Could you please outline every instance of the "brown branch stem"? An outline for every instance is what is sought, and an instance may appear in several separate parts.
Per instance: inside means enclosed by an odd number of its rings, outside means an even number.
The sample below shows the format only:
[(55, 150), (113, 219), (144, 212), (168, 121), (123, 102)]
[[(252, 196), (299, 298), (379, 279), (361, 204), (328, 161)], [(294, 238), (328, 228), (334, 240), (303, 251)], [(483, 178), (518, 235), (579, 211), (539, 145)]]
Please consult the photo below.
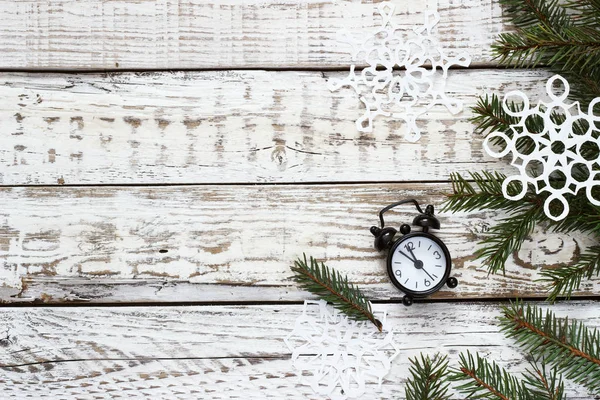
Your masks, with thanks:
[(380, 332), (382, 331), (382, 323), (377, 319), (376, 319), (372, 313), (365, 309), (334, 289), (334, 288), (321, 281), (309, 272), (302, 269), (303, 274), (314, 282), (328, 291), (355, 310), (362, 314), (364, 316), (377, 327)]
[(532, 332), (541, 337), (545, 338), (545, 341), (541, 344), (545, 345), (550, 342), (569, 351), (573, 355), (587, 360), (595, 364), (600, 366), (600, 359), (597, 359), (588, 354), (585, 353), (573, 346), (567, 343), (566, 341), (560, 340), (549, 335), (543, 331), (524, 320), (520, 318), (518, 314), (516, 314), (511, 318), (508, 314), (507, 317), (511, 319), (515, 322), (517, 326), (516, 329), (526, 329)]
[(475, 372), (463, 367), (460, 370), (462, 373), (468, 376), (476, 382), (479, 386), (483, 387), (489, 391), (491, 393), (495, 395), (499, 398), (503, 400), (510, 400), (510, 399), (502, 394), (485, 382), (478, 377), (477, 376)]

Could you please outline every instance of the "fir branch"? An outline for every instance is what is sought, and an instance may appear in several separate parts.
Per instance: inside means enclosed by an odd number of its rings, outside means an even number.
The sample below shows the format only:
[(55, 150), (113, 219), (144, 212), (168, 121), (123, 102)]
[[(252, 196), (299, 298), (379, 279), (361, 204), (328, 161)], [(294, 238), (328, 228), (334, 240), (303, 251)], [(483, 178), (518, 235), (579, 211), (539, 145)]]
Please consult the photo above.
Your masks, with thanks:
[(590, 388), (592, 396), (600, 394), (600, 333), (596, 330), (591, 331), (581, 323), (570, 322), (568, 318), (557, 318), (549, 311), (545, 312), (536, 306), (525, 306), (522, 302), (518, 301), (502, 308), (502, 314), (499, 318), (502, 331), (506, 337), (514, 339), (532, 360), (529, 366), (521, 376), (514, 376), (505, 369), (477, 353), (472, 354), (468, 351), (459, 355), (459, 368), (448, 368), (446, 357), (442, 357), (438, 354), (432, 359), (422, 356), (411, 361), (411, 373), (406, 390), (408, 400), (436, 399), (435, 395), (428, 396), (424, 391), (428, 386), (428, 382), (434, 381), (444, 388), (442, 400), (449, 400), (446, 390), (446, 382), (455, 382), (454, 389), (469, 399), (532, 400), (565, 400), (565, 391), (563, 377)]
[[(537, 223), (544, 223), (556, 232), (571, 232), (576, 230), (593, 234), (600, 238), (600, 207), (592, 205), (584, 191), (580, 191), (577, 195), (568, 196), (569, 210), (567, 217), (560, 221), (552, 221), (536, 210), (541, 210), (549, 193), (545, 192), (539, 194), (529, 191), (521, 201), (512, 201), (505, 199), (502, 190), (502, 184), (506, 177), (502, 174), (485, 172), (481, 174), (471, 174), (472, 183), (458, 174), (451, 174), (453, 193), (448, 195), (443, 210), (454, 212), (490, 209), (510, 212), (509, 216), (488, 232), (489, 237), (481, 243), (485, 246), (475, 254), (484, 258), (491, 274), (504, 269), (504, 264), (512, 252), (519, 250), (522, 242), (531, 232)], [(544, 132), (544, 120), (539, 117), (528, 118), (522, 123), (519, 118), (512, 116), (504, 109), (505, 105), (512, 113), (522, 110), (522, 104), (510, 102), (504, 105), (499, 96), (493, 95), (480, 98), (473, 110), (475, 115), (471, 120), (480, 134), (487, 135), (497, 131), (504, 133), (507, 137), (512, 138), (515, 130), (524, 129), (533, 134)], [(546, 272), (545, 279), (552, 284), (551, 299), (562, 293), (569, 295), (581, 282), (582, 277), (586, 277), (590, 267), (580, 263), (573, 267), (565, 267), (558, 270)], [(571, 170), (571, 174), (574, 179), (581, 182), (588, 179), (589, 173), (587, 166), (575, 164)], [(600, 152), (597, 146), (582, 147), (578, 150), (588, 160), (599, 159)], [(527, 155), (536, 149), (533, 141), (522, 140), (515, 143), (519, 153)], [(590, 127), (587, 122), (577, 121), (572, 125), (574, 135), (585, 135)], [(559, 174), (551, 177), (551, 186), (562, 187), (566, 184), (565, 177)], [(565, 121), (565, 116), (557, 113), (551, 113), (551, 120), (559, 126)], [(520, 191), (520, 184), (515, 183), (507, 188), (509, 193), (514, 195)], [(562, 213), (562, 204), (551, 203), (550, 208), (556, 214)], [(492, 140), (493, 145), (506, 146), (502, 139)], [(530, 165), (534, 177), (539, 166)], [(594, 198), (600, 198), (599, 193), (593, 193)], [(553, 149), (561, 144), (555, 142)]]
[(555, 301), (558, 296), (564, 296), (568, 298), (572, 295), (573, 291), (580, 287), (583, 277), (590, 279), (594, 276), (600, 276), (600, 246), (592, 246), (580, 258), (577, 263), (571, 266), (563, 266), (557, 269), (549, 270), (541, 270), (542, 277), (540, 281), (549, 283), (551, 290), (547, 300)]
[(564, 8), (560, 7), (558, 0), (501, 0), (500, 3), (504, 8), (506, 14), (517, 27), (524, 28), (534, 25), (540, 24), (550, 29), (554, 29), (558, 30), (562, 27), (570, 23), (569, 19)]
[(571, 97), (573, 97), (573, 93), (577, 93), (577, 98), (583, 106), (587, 105), (595, 98), (600, 96), (600, 68), (583, 73), (578, 73), (575, 71), (570, 72), (566, 71), (561, 72), (564, 77), (568, 79), (572, 86)]
[(600, 0), (568, 0), (564, 2), (564, 6), (573, 11), (574, 16), (572, 17), (572, 21), (575, 25), (592, 26), (600, 26)]
[[(509, 256), (514, 252), (519, 250), (525, 238), (529, 236), (539, 221), (543, 219), (543, 213), (538, 197), (526, 195), (523, 201), (517, 202), (506, 199), (502, 191), (502, 186), (505, 176), (499, 173), (482, 172), (482, 174), (472, 173), (471, 177), (476, 185), (477, 189), (459, 174), (451, 174), (453, 193), (448, 195), (446, 201), (442, 207), (444, 211), (471, 211), (477, 209), (485, 209), (504, 210), (511, 213), (509, 217), (503, 219), (488, 231), (488, 237), (481, 242), (483, 247), (477, 250), (474, 254), (479, 258), (483, 258), (488, 267), (489, 273), (496, 273), (500, 270), (505, 271), (505, 263)], [(520, 191), (519, 186), (515, 183), (508, 186), (507, 191), (513, 195)]]
[(466, 354), (460, 354), (459, 368), (453, 371), (448, 378), (450, 381), (462, 383), (454, 388), (469, 398), (480, 399), (499, 399), (503, 400), (518, 399), (520, 400), (529, 398), (528, 392), (522, 383), (515, 377), (510, 374), (504, 369), (500, 367), (494, 362), (489, 362), (478, 354), (474, 357), (468, 350)]
[(348, 282), (347, 276), (343, 276), (338, 272), (327, 266), (322, 262), (320, 263), (312, 257), (310, 257), (310, 266), (305, 254), (303, 258), (298, 258), (291, 268), (294, 273), (293, 280), (299, 283), (301, 288), (305, 289), (331, 303), (338, 309), (352, 319), (362, 321), (369, 320), (382, 332), (382, 323), (373, 315), (370, 303), (356, 286)]
[[(442, 206), (442, 211), (458, 212), (459, 211), (469, 211), (485, 209), (500, 210), (508, 211), (512, 212), (521, 210), (532, 204), (537, 205), (536, 199), (530, 196), (526, 196), (523, 202), (517, 202), (505, 198), (502, 189), (503, 181), (507, 178), (502, 173), (484, 171), (480, 173), (470, 173), (471, 182), (457, 173), (451, 173), (450, 178), (453, 192), (446, 195), (447, 199)], [(507, 191), (512, 195), (518, 193), (520, 189), (517, 184), (513, 182), (507, 187)]]
[(587, 27), (563, 27), (561, 32), (557, 33), (541, 25), (522, 29), (514, 33), (506, 33), (500, 34), (498, 40), (492, 47), (495, 57), (500, 63), (518, 67), (535, 67), (541, 64), (548, 65), (558, 71), (568, 71), (589, 72), (600, 65), (600, 31)]
[[(485, 136), (497, 131), (504, 133), (508, 138), (512, 139), (514, 130), (521, 132), (525, 129), (532, 134), (538, 134), (544, 131), (545, 120), (539, 115), (530, 116), (522, 123), (521, 118), (511, 115), (504, 107), (506, 106), (510, 112), (514, 114), (522, 111), (523, 105), (510, 100), (506, 104), (496, 95), (492, 93), (491, 97), (487, 96), (479, 98), (476, 106), (471, 108), (475, 115), (469, 120), (476, 125), (475, 132)], [(516, 141), (515, 146), (519, 154), (530, 155), (536, 148), (534, 141), (522, 138)], [(565, 121), (564, 116), (553, 111), (550, 116), (551, 121), (558, 125)], [(587, 129), (582, 123), (577, 123), (573, 125), (574, 134), (583, 135)], [(507, 145), (499, 138), (495, 137), (491, 141), (492, 144), (503, 147)]]
[[(555, 232), (561, 232), (566, 233), (576, 231), (588, 233), (592, 234), (600, 238), (600, 207), (591, 204), (585, 192), (581, 190), (577, 195), (568, 197), (569, 205), (569, 213), (562, 221), (548, 221), (548, 226), (552, 228)], [(574, 167), (571, 172), (574, 178), (577, 179), (578, 173)]]
[(539, 364), (533, 361), (531, 364), (531, 369), (527, 369), (523, 375), (525, 383), (532, 395), (537, 400), (560, 400), (564, 399), (564, 384), (556, 366), (549, 371), (547, 371), (545, 362), (543, 361)]
[(517, 27), (515, 32), (501, 34), (496, 44), (492, 46), (493, 52), (500, 63), (517, 67), (532, 67), (543, 64), (549, 67), (553, 72), (562, 74), (570, 81), (572, 89), (570, 97), (575, 97), (585, 106), (594, 98), (600, 96), (600, 0), (501, 0), (506, 14)]
[(600, 334), (597, 330), (591, 331), (580, 322), (569, 322), (568, 318), (557, 318), (550, 310), (544, 315), (542, 310), (536, 307), (524, 306), (522, 302), (517, 301), (509, 306), (503, 308), (503, 315), (500, 319), (502, 330), (507, 337), (513, 338), (525, 351), (536, 354), (557, 367), (558, 371), (565, 374), (565, 377), (585, 386), (592, 391), (600, 392)]
[[(503, 107), (502, 101), (496, 94), (492, 94), (491, 97), (486, 96), (479, 98), (476, 104), (472, 109), (475, 115), (469, 120), (476, 125), (475, 132), (483, 134), (497, 131), (504, 132), (510, 131), (511, 126), (516, 125), (519, 121), (518, 117), (512, 116), (505, 111)], [(516, 112), (522, 111), (522, 105), (513, 103), (509, 107)]]
[[(476, 106), (472, 107), (472, 111), (476, 115), (469, 120), (476, 125), (475, 132), (485, 136), (491, 133), (498, 131), (504, 133), (508, 138), (513, 138), (513, 130), (523, 130), (523, 126), (531, 134), (538, 134), (544, 132), (545, 126), (545, 120), (539, 115), (534, 115), (527, 118), (523, 124), (520, 117), (515, 117), (505, 110), (503, 102), (495, 93), (490, 96), (479, 97)], [(516, 146), (519, 153), (528, 155), (536, 148), (531, 141), (517, 141)], [(586, 122), (577, 121), (572, 124), (574, 135), (585, 135), (589, 127)], [(510, 101), (505, 104), (510, 112), (514, 114), (522, 111), (524, 105)], [(557, 125), (561, 125), (565, 120), (565, 116), (556, 112), (552, 112), (549, 119)], [(590, 146), (586, 153), (582, 153), (586, 159), (591, 160), (597, 157), (598, 148)], [(505, 144), (498, 140), (492, 140), (493, 144), (503, 146)], [(540, 111), (546, 111), (543, 107)], [(592, 153), (593, 149), (597, 153)]]
[(491, 228), (488, 232), (489, 236), (480, 243), (484, 246), (474, 253), (479, 258), (483, 258), (488, 268), (489, 273), (496, 273), (501, 270), (505, 274), (505, 263), (511, 254), (520, 250), (521, 246), (524, 241), (531, 233), (535, 227), (537, 222), (542, 218), (543, 210), (541, 207), (531, 207), (520, 212), (512, 214), (510, 217), (502, 219), (499, 223)]
[(448, 364), (447, 357), (437, 354), (432, 358), (421, 354), (421, 358), (409, 359), (411, 365), (409, 369), (410, 376), (405, 387), (406, 397), (407, 400), (448, 400), (452, 397), (448, 393), (449, 384), (445, 378), (447, 373)]

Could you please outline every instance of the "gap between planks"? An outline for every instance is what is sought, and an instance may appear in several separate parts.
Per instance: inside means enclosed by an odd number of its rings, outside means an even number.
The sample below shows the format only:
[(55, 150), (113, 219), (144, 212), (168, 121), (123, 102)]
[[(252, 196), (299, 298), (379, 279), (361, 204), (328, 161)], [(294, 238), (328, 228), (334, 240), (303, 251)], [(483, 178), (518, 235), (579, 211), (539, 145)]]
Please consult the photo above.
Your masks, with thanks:
[[(431, 184), (439, 184), (446, 185), (452, 182), (448, 179), (445, 180), (386, 181), (336, 181), (292, 182), (270, 182), (250, 183), (246, 182), (216, 183), (136, 183), (114, 184), (107, 183), (105, 184), (67, 184), (55, 185), (41, 184), (21, 185), (17, 184), (9, 185), (0, 185), (0, 188), (38, 188), (42, 189), (55, 188), (91, 188), (95, 187), (102, 188), (127, 188), (146, 187), (150, 188), (155, 187), (170, 187), (174, 188), (181, 187), (203, 187), (236, 186), (247, 186), (251, 185), (268, 187), (273, 186), (317, 186), (324, 185), (349, 186), (387, 185), (406, 184), (422, 185)], [(467, 182), (474, 183), (475, 181), (471, 179), (465, 179)]]
[[(77, 69), (38, 69), (16, 68), (0, 68), (0, 73), (16, 73), (39, 74), (76, 74), (80, 75), (105, 73), (109, 74), (124, 73), (159, 73), (186, 72), (219, 72), (235, 70), (240, 71), (257, 71), (280, 72), (324, 72), (322, 73), (336, 72), (349, 73), (349, 66), (328, 66), (303, 67), (239, 67), (231, 68), (227, 67), (199, 68), (132, 68), (128, 69), (122, 68), (110, 68), (88, 69), (83, 70)], [(447, 69), (451, 71), (464, 70), (484, 70), (491, 69), (504, 70), (513, 70), (516, 68), (508, 65), (500, 65), (493, 63), (480, 63), (468, 67), (456, 66), (452, 66)], [(548, 66), (543, 64), (539, 64), (529, 70), (544, 70)], [(357, 65), (354, 71), (359, 72), (368, 67), (365, 65)], [(396, 66), (391, 70), (396, 71), (405, 71), (406, 68)], [(425, 68), (430, 67), (430, 64), (425, 63), (421, 66)], [(376, 70), (384, 70), (384, 67), (378, 66)]]
[[(288, 306), (301, 305), (304, 301), (299, 300), (279, 301), (254, 301), (240, 300), (238, 301), (211, 301), (207, 302), (199, 301), (145, 302), (134, 302), (76, 303), (49, 303), (41, 301), (29, 302), (0, 303), (0, 309), (13, 308), (90, 308), (88, 307), (109, 308), (140, 307), (158, 308), (167, 307), (192, 307), (196, 306), (203, 307), (244, 306)], [(543, 298), (526, 296), (522, 297), (517, 296), (513, 298), (503, 297), (487, 297), (478, 299), (470, 298), (432, 298), (414, 299), (414, 305), (419, 306), (427, 304), (442, 304), (446, 303), (455, 304), (471, 304), (475, 303), (482, 304), (490, 303), (495, 304), (508, 304), (515, 301), (519, 301), (543, 303), (548, 303)], [(572, 301), (581, 301), (600, 302), (600, 294), (596, 295), (575, 295), (571, 298), (557, 297), (556, 303)], [(374, 305), (403, 305), (402, 300), (375, 300), (368, 300)], [(317, 300), (317, 298), (309, 294), (310, 300)]]

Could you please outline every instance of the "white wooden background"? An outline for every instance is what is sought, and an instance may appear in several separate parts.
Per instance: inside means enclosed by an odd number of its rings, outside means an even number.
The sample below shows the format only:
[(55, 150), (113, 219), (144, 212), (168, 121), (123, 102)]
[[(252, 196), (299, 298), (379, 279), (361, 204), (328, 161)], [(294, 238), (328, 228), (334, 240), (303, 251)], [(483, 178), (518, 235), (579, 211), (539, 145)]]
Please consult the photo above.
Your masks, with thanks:
[[(483, 153), (481, 137), (473, 133), (469, 109), (480, 94), (522, 89), (534, 96), (542, 93), (547, 72), (498, 69), (489, 50), (496, 34), (510, 30), (497, 0), (431, 0), (415, 2), (395, 0), (398, 21), (409, 30), (428, 9), (439, 11), (438, 38), (452, 54), (467, 50), (473, 58), (471, 69), (451, 71), (447, 90), (465, 103), (465, 112), (453, 117), (443, 108), (431, 110), (420, 124), (424, 135), (418, 143), (406, 143), (402, 123), (378, 118), (373, 134), (358, 134), (353, 121), (361, 115), (361, 105), (350, 88), (331, 93), (326, 86), (328, 78), (344, 76), (350, 62), (346, 47), (335, 40), (340, 27), (367, 34), (378, 24), (374, 1), (349, 1), (344, 8), (330, 0), (18, 0), (0, 0), (0, 260), (0, 388), (4, 398), (102, 399), (107, 398), (318, 398), (293, 371), (283, 339), (301, 311), (301, 301), (313, 297), (291, 283), (289, 266), (302, 251), (326, 260), (356, 283), (375, 301), (375, 310), (386, 311), (401, 337), (402, 354), (379, 392), (373, 387), (364, 399), (403, 398), (408, 356), (441, 351), (455, 360), (461, 350), (479, 351), (516, 372), (527, 365), (517, 348), (500, 334), (495, 319), (500, 306), (516, 296), (542, 301), (545, 287), (536, 281), (541, 269), (572, 263), (592, 239), (579, 235), (564, 236), (539, 228), (509, 260), (506, 275), (488, 275), (484, 264), (472, 257), (476, 244), (503, 215), (495, 213), (442, 214), (440, 235), (449, 246), (459, 286), (405, 309), (400, 303), (401, 294), (387, 281), (382, 254), (373, 251), (369, 227), (377, 222), (377, 211), (387, 204), (410, 196), (439, 206), (449, 189), (449, 173), (488, 170), (511, 171), (505, 160), (492, 159)], [(600, 280), (584, 283), (578, 301), (557, 304), (551, 309), (599, 328)], [(589, 399), (585, 389), (570, 387), (571, 398)], [(391, 218), (396, 225), (413, 217), (406, 211)]]

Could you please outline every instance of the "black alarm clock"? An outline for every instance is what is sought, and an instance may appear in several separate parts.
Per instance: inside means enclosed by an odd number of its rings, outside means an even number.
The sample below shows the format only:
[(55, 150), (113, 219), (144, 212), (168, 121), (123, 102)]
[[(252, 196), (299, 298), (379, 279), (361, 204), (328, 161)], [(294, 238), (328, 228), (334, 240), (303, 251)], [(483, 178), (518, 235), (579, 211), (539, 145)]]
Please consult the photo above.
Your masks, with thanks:
[[(451, 269), (451, 258), (447, 247), (440, 239), (429, 232), (430, 229), (440, 229), (440, 222), (434, 215), (434, 208), (431, 204), (426, 207), (424, 213), (417, 201), (412, 198), (391, 204), (380, 211), (379, 216), (381, 227), (373, 226), (369, 229), (375, 237), (375, 248), (379, 251), (388, 250), (387, 265), (387, 272), (393, 284), (404, 293), (403, 304), (409, 307), (413, 302), (413, 298), (423, 298), (439, 290), (445, 285), (454, 289), (458, 284), (457, 278), (450, 277)], [(422, 229), (414, 232), (409, 224), (401, 224), (399, 231), (392, 227), (385, 227), (383, 214), (393, 208), (408, 203), (412, 203), (419, 213), (411, 224)]]

